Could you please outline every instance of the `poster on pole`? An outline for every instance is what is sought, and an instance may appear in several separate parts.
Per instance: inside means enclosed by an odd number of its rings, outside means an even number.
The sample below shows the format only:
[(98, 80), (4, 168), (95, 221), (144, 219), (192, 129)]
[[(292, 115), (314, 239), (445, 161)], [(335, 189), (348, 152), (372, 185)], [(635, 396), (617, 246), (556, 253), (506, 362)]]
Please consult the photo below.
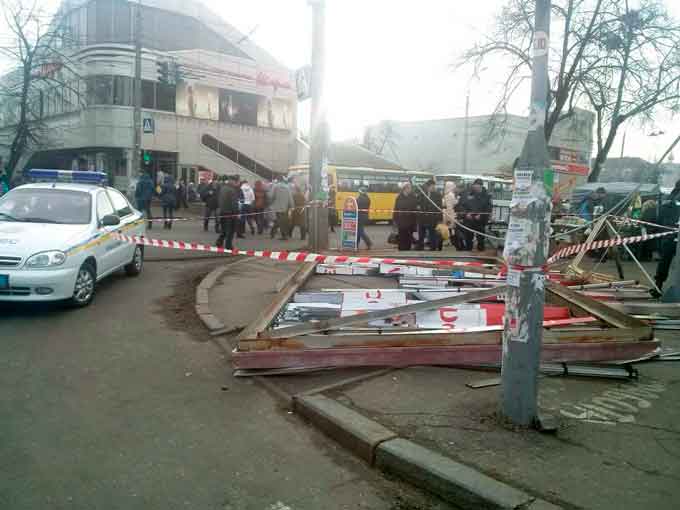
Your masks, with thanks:
[(358, 208), (356, 200), (354, 197), (347, 197), (344, 204), (342, 216), (341, 233), (341, 250), (345, 251), (346, 250), (357, 251), (357, 245), (358, 213)]

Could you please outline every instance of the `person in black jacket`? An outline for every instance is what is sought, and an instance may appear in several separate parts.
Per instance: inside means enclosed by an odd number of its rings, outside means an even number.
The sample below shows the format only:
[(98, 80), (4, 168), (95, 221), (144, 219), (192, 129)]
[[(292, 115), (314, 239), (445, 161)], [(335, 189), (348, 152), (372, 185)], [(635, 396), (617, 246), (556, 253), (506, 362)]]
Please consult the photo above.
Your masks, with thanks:
[(160, 196), (163, 213), (164, 224), (164, 228), (169, 230), (172, 229), (174, 213), (175, 208), (177, 207), (175, 185), (174, 178), (170, 175), (166, 175), (161, 186), (161, 192)]
[(362, 187), (359, 192), (359, 196), (357, 198), (358, 215), (357, 238), (357, 250), (363, 238), (368, 250), (370, 250), (372, 246), (372, 242), (365, 232), (365, 228), (369, 221), (369, 211), (371, 203), (370, 198), (367, 193), (367, 189)]
[(441, 222), (443, 218), (441, 210), (443, 198), (441, 193), (435, 190), (435, 181), (431, 179), (425, 183), (418, 198), (419, 202), (418, 229), (418, 241), (417, 250), (424, 250), (425, 240), (427, 238), (430, 249), (434, 251), (439, 249), (439, 236), (435, 227)]
[(457, 207), (458, 210), (461, 214), (463, 225), (468, 229), (463, 229), (464, 233), (462, 250), (471, 251), (473, 250), (475, 235), (477, 238), (477, 250), (484, 251), (485, 237), (477, 233), (484, 233), (492, 211), (492, 201), (491, 197), (484, 188), (482, 179), (476, 179), (473, 183), (469, 191), (463, 195)]
[(210, 219), (214, 217), (215, 225), (215, 232), (219, 233), (219, 220), (216, 218), (218, 205), (218, 184), (214, 181), (212, 181), (201, 190), (200, 198), (205, 204), (204, 217), (204, 221), (203, 225), (204, 231), (208, 231)]
[(413, 192), (411, 183), (405, 183), (397, 197), (395, 203), (393, 215), (393, 221), (398, 230), (398, 250), (402, 251), (406, 251), (411, 249), (413, 238), (413, 233), (417, 225), (417, 214), (418, 200)]
[(239, 184), (240, 180), (238, 175), (233, 175), (228, 177), (228, 182), (224, 183), (219, 190), (218, 199), (218, 209), (220, 218), (221, 232), (216, 243), (217, 247), (223, 247), (229, 250), (233, 249), (233, 239), (237, 229), (239, 210)]
[[(655, 278), (655, 282), (659, 290), (662, 290), (665, 282), (668, 277), (672, 263), (676, 253), (677, 247), (677, 237), (673, 235), (661, 238), (660, 243), (660, 260), (657, 267)], [(671, 194), (670, 199), (661, 206), (659, 217), (659, 224), (668, 227), (676, 228), (680, 217), (680, 206), (678, 201), (680, 198), (680, 190), (676, 194), (675, 190)]]

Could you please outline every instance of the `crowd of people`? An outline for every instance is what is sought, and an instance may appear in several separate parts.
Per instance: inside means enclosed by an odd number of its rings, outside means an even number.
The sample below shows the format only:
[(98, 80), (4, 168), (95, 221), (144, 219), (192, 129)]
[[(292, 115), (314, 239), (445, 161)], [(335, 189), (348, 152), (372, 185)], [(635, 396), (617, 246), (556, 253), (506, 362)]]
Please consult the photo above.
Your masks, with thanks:
[[(187, 206), (187, 196), (203, 203), (203, 230), (208, 232), (212, 223), (215, 234), (219, 235), (216, 245), (231, 249), (235, 238), (243, 238), (248, 231), (253, 235), (261, 235), (267, 231), (272, 239), (279, 235), (279, 240), (289, 240), (297, 228), (301, 241), (307, 237), (309, 190), (281, 176), (272, 182), (257, 180), (252, 184), (236, 175), (218, 177), (209, 181), (202, 181), (196, 189), (191, 182), (188, 189), (170, 175), (164, 175), (155, 184), (150, 174), (144, 173), (137, 182), (135, 193), (136, 205), (151, 220), (151, 201), (155, 196), (159, 198), (162, 209), (163, 228), (172, 229), (176, 209)], [(492, 209), (492, 201), (481, 180), (477, 180), (467, 188), (457, 186), (452, 182), (446, 182), (442, 193), (437, 190), (433, 179), (419, 187), (407, 182), (403, 185), (394, 205), (393, 222), (396, 232), (391, 236), (400, 250), (441, 250), (447, 241), (459, 250), (472, 250), (475, 245), (479, 251), (485, 248), (485, 231)], [(366, 231), (371, 203), (367, 188), (361, 187), (358, 194), (357, 243), (371, 250), (373, 243)], [(338, 212), (332, 205), (328, 210), (328, 222), (332, 233), (339, 224)], [(331, 186), (328, 203), (336, 205), (336, 190)], [(152, 229), (153, 224), (150, 220), (147, 228)]]
[(396, 230), (395, 241), (399, 250), (423, 250), (427, 246), (431, 250), (442, 250), (446, 240), (458, 250), (471, 251), (475, 247), (482, 252), (485, 248), (486, 228), (491, 216), (493, 205), (492, 198), (483, 186), (483, 180), (477, 179), (468, 187), (458, 186), (453, 182), (446, 182), (442, 193), (438, 191), (434, 180), (429, 180), (421, 187), (407, 183), (403, 185), (394, 205), (393, 221)]
[(143, 173), (137, 182), (135, 190), (135, 198), (138, 209), (149, 219), (148, 228), (153, 229), (151, 202), (155, 196), (159, 199), (162, 210), (163, 229), (172, 229), (176, 209), (183, 207), (188, 207), (187, 198), (189, 202), (200, 200), (203, 204), (203, 230), (208, 232), (212, 222), (215, 233), (219, 235), (216, 242), (217, 246), (233, 249), (233, 238), (244, 238), (248, 231), (253, 235), (261, 235), (268, 229), (272, 238), (279, 232), (281, 240), (288, 240), (298, 228), (300, 235), (300, 240), (305, 240), (307, 233), (307, 193), (299, 186), (282, 178), (276, 179), (273, 183), (257, 180), (252, 185), (238, 175), (220, 176), (208, 181), (203, 181), (195, 188), (191, 182), (187, 188), (182, 182), (176, 182), (171, 175), (160, 176), (157, 186), (149, 173)]

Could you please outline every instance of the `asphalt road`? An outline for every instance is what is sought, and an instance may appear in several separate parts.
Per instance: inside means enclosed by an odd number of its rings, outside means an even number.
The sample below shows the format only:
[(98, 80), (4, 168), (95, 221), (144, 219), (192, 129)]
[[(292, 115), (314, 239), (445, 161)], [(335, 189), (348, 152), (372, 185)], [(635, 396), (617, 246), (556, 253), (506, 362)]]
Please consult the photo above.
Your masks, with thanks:
[(91, 308), (75, 311), (56, 306), (0, 306), (0, 504), (0, 509), (133, 509), (267, 510), (366, 509), (407, 510), (449, 508), (403, 485), (383, 478), (287, 411), (280, 409), (271, 395), (253, 381), (232, 379), (225, 350), (205, 337), (190, 308), (193, 283), (215, 265), (216, 261), (176, 262), (148, 263), (141, 278), (113, 277), (103, 282)]

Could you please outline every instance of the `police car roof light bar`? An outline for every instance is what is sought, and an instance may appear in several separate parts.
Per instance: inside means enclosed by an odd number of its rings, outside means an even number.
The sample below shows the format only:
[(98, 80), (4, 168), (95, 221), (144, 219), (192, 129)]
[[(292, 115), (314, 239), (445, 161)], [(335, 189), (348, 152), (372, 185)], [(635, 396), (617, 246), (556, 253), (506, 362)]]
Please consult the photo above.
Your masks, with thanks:
[(91, 184), (103, 186), (107, 184), (108, 177), (106, 173), (89, 171), (70, 171), (51, 169), (32, 169), (27, 171), (28, 176), (32, 182), (61, 182), (74, 183)]

